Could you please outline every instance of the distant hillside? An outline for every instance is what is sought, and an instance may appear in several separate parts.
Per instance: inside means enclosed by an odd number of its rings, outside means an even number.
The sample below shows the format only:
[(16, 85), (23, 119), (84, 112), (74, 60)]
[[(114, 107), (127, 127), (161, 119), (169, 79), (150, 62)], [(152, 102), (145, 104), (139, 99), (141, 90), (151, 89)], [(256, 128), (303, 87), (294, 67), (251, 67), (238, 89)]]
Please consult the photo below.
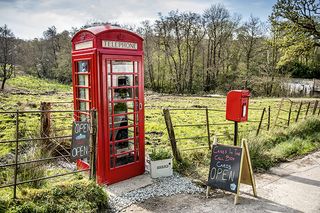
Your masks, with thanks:
[(20, 76), (20, 74), (18, 77), (12, 78), (7, 81), (6, 90), (7, 92), (12, 93), (20, 92), (23, 93), (37, 93), (41, 94), (46, 93), (54, 93), (63, 92), (65, 93), (72, 92), (72, 88), (71, 85), (62, 84), (52, 80), (42, 79), (32, 76), (28, 75), (24, 75)]
[(55, 81), (44, 79), (39, 79), (39, 78), (27, 75), (19, 75), (16, 77), (8, 80), (4, 91), (0, 93), (0, 111), (15, 110), (39, 109), (40, 105), (40, 102), (72, 102), (72, 86), (59, 83)]

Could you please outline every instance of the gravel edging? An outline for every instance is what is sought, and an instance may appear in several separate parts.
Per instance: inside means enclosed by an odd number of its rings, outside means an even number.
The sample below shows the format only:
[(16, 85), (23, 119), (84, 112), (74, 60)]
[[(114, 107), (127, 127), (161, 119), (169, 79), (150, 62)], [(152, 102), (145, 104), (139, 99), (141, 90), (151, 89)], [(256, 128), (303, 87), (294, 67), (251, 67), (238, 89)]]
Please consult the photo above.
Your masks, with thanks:
[(109, 204), (111, 212), (119, 212), (125, 208), (130, 206), (132, 204), (142, 202), (150, 198), (164, 196), (168, 197), (174, 195), (184, 193), (193, 194), (200, 193), (204, 192), (204, 189), (191, 182), (191, 180), (185, 177), (181, 177), (180, 175), (175, 173), (173, 176), (154, 179), (152, 184), (148, 186), (122, 194), (119, 196), (109, 195)]

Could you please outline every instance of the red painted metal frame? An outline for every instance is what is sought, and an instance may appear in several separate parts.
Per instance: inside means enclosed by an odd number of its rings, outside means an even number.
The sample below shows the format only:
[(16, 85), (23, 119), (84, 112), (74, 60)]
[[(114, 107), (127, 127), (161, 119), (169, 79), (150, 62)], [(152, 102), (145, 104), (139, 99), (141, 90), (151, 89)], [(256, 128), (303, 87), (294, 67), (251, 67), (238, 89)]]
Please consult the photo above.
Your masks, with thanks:
[[(72, 40), (72, 66), (73, 88), (74, 107), (77, 111), (79, 108), (78, 100), (79, 102), (78, 94), (77, 61), (85, 60), (89, 60), (89, 67), (90, 74), (88, 79), (90, 83), (88, 88), (89, 90), (90, 107), (97, 109), (98, 114), (97, 151), (97, 179), (100, 184), (111, 184), (144, 173), (145, 169), (144, 131), (144, 83), (143, 60), (143, 39), (138, 35), (126, 30), (116, 28), (106, 25), (82, 30), (75, 34)], [(131, 109), (129, 113), (109, 115), (108, 102), (108, 95), (107, 74), (108, 76), (106, 63), (107, 61), (120, 60), (137, 61), (139, 72), (132, 76), (138, 75), (139, 85), (136, 87), (134, 76), (133, 79), (134, 85), (120, 88), (132, 88), (132, 99), (124, 101), (135, 103), (132, 106), (136, 109), (135, 105), (137, 101), (138, 113)], [(126, 115), (132, 115), (134, 119), (132, 127), (128, 122), (129, 129), (138, 127), (139, 131), (139, 145), (138, 143), (139, 160), (131, 163), (114, 168), (110, 167), (110, 143), (109, 132), (112, 131), (109, 126), (109, 117), (123, 116)], [(137, 43), (137, 50), (106, 48), (102, 48), (102, 40), (108, 40), (126, 42), (133, 42)], [(79, 50), (74, 50), (75, 44), (93, 40), (93, 47)], [(137, 100), (134, 92), (137, 87), (140, 93)], [(77, 164), (83, 166), (87, 163), (82, 161)], [(127, 140), (134, 140), (135, 144), (136, 133), (134, 133), (134, 137)], [(121, 140), (113, 140), (114, 144), (122, 142)], [(127, 152), (128, 153), (135, 153), (135, 148)], [(138, 125), (134, 123), (138, 114)], [(120, 153), (115, 155), (116, 157), (127, 153)], [(127, 75), (131, 73), (119, 73), (116, 74)], [(112, 87), (112, 94), (114, 90), (120, 87)], [(123, 101), (112, 100), (113, 103)], [(75, 119), (78, 119), (78, 115), (75, 114)], [(134, 158), (136, 161), (136, 154)]]

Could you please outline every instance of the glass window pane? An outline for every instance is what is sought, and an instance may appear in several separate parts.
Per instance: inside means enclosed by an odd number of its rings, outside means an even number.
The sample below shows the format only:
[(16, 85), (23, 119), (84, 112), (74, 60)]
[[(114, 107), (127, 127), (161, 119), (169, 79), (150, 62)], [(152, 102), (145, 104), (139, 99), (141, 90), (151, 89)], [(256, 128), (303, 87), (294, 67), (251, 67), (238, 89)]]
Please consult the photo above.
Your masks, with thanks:
[(89, 72), (88, 67), (88, 61), (79, 61), (78, 64), (78, 72)]
[(86, 88), (78, 88), (79, 90), (79, 98), (82, 99), (89, 100), (89, 90)]
[(127, 103), (126, 102), (122, 102), (120, 103), (115, 103), (114, 106), (114, 114), (120, 114), (127, 113), (128, 109)]
[(124, 154), (117, 157), (116, 158), (116, 166), (120, 166), (128, 164), (134, 162), (134, 152), (129, 152), (131, 153)]
[(138, 71), (138, 62), (135, 61), (134, 63), (135, 73), (139, 72)]
[(78, 108), (81, 110), (89, 110), (89, 102), (84, 102), (80, 101), (79, 104), (80, 107)]
[(88, 77), (88, 75), (78, 75), (78, 85), (83, 86), (89, 86)]
[[(131, 75), (113, 75), (112, 80), (113, 80), (112, 85), (113, 86), (119, 87), (124, 86), (132, 86), (133, 84), (133, 76)], [(110, 83), (109, 85), (111, 86)]]
[(139, 76), (134, 76), (134, 85), (137, 86), (139, 85)]
[(132, 90), (134, 89), (130, 88), (121, 88), (117, 89), (114, 89), (114, 99), (117, 100), (131, 99), (133, 98), (132, 95)]
[(113, 61), (112, 64), (112, 71), (113, 73), (118, 72), (133, 72), (133, 62), (131, 61), (124, 61), (116, 60), (118, 61)]
[(87, 121), (89, 119), (88, 115), (84, 114), (81, 113), (80, 116), (80, 121)]

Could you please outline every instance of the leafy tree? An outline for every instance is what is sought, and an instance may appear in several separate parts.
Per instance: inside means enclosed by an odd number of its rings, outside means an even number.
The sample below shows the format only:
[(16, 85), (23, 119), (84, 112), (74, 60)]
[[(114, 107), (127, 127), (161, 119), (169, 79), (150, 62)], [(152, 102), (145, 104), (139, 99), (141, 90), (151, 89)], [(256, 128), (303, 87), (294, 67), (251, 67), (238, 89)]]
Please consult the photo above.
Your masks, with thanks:
[(14, 67), (15, 57), (16, 53), (15, 52), (16, 47), (15, 42), (15, 37), (11, 30), (7, 27), (7, 25), (2, 26), (4, 27), (0, 27), (0, 76), (2, 79), (1, 90), (4, 90), (5, 84), (7, 80), (11, 77), (14, 71)]
[(273, 7), (273, 11), (270, 18), (274, 25), (278, 25), (282, 28), (290, 27), (295, 31), (303, 32), (302, 33), (312, 40), (315, 46), (320, 46), (320, 4), (319, 0), (278, 0), (276, 4)]

